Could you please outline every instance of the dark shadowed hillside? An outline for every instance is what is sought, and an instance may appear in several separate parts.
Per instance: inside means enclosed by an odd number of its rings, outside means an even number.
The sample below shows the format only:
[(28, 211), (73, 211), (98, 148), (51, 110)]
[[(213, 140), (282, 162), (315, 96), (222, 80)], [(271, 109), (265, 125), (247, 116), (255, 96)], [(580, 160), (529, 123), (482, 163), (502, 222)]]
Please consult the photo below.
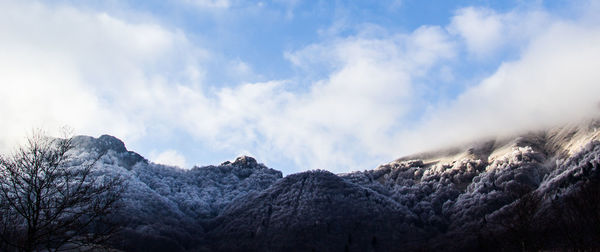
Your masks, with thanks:
[(315, 251), (367, 251), (379, 248), (396, 247), (400, 245), (392, 241), (401, 240), (406, 242), (400, 246), (407, 248), (415, 245), (415, 240), (422, 235), (416, 216), (404, 206), (393, 200), (367, 188), (354, 184), (326, 171), (309, 171), (288, 176), (279, 181), (263, 192), (248, 196), (231, 204), (213, 224), (209, 236), (213, 242), (212, 248), (220, 250), (284, 251), (288, 250)]

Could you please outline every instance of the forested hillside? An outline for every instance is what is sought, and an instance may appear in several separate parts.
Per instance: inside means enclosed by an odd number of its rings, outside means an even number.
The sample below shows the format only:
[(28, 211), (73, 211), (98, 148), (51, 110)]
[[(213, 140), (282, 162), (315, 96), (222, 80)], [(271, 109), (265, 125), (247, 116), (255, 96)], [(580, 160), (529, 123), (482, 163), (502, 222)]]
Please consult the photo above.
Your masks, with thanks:
[(241, 251), (351, 251), (484, 250), (588, 249), (600, 246), (600, 145), (598, 141), (597, 122), (532, 132), (518, 136), (489, 139), (470, 144), (404, 157), (373, 169), (343, 174), (334, 174), (324, 170), (308, 171), (283, 177), (281, 172), (269, 168), (246, 155), (217, 166), (195, 167), (189, 170), (152, 163), (135, 153), (127, 150), (121, 140), (105, 135), (98, 138), (79, 136), (74, 139), (76, 160), (84, 160), (103, 154), (96, 166), (98, 176), (126, 176), (128, 184), (120, 210), (112, 216), (122, 222), (122, 229), (111, 244), (126, 251), (183, 251), (206, 250)]

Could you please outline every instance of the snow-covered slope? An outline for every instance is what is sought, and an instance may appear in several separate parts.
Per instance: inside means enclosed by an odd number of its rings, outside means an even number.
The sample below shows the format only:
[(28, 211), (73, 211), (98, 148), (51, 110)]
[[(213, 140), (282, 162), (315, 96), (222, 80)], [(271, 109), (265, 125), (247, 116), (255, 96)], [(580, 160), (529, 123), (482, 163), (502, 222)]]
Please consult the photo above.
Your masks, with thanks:
[(248, 193), (262, 191), (282, 177), (282, 173), (266, 167), (250, 157), (240, 156), (233, 162), (226, 162), (217, 166), (195, 167), (189, 170), (149, 162), (135, 152), (128, 151), (122, 141), (112, 136), (104, 135), (98, 138), (78, 136), (73, 139), (75, 147), (72, 154), (80, 161), (92, 160), (100, 156), (96, 166), (96, 175), (121, 176), (127, 179), (127, 187), (122, 202), (122, 207), (116, 216), (124, 226), (121, 244), (122, 248), (132, 251), (164, 250), (179, 251), (190, 249), (202, 243), (204, 230), (201, 221), (215, 217), (233, 200)]
[[(462, 250), (466, 248), (478, 250), (483, 248), (478, 246), (482, 241), (482, 230), (493, 229), (496, 235), (512, 231), (507, 228), (499, 228), (501, 222), (512, 222), (499, 218), (508, 212), (526, 196), (533, 194), (541, 201), (532, 215), (544, 213), (550, 216), (551, 203), (562, 205), (560, 197), (577, 191), (583, 181), (589, 181), (598, 170), (600, 150), (598, 124), (597, 120), (586, 123), (555, 128), (547, 130), (532, 132), (518, 136), (483, 141), (464, 146), (404, 157), (369, 171), (341, 174), (343, 178), (387, 195), (408, 208), (417, 215), (427, 228), (431, 241), (425, 244), (435, 250), (440, 248)], [(489, 240), (484, 240), (486, 244), (494, 243)], [(495, 220), (496, 224), (490, 224), (491, 219)]]
[(119, 175), (127, 178), (130, 184), (123, 198), (123, 207), (118, 216), (125, 228), (116, 246), (127, 251), (184, 251), (188, 250), (231, 251), (393, 251), (438, 250), (456, 251), (473, 250), (512, 250), (590, 248), (600, 246), (600, 228), (588, 228), (600, 226), (600, 135), (596, 121), (518, 135), (486, 140), (453, 148), (404, 157), (370, 170), (336, 175), (326, 171), (309, 171), (282, 177), (281, 172), (266, 167), (250, 157), (241, 157), (217, 166), (195, 167), (189, 170), (152, 163), (135, 153), (128, 151), (120, 140), (109, 136), (75, 138), (77, 147), (73, 154), (80, 160), (89, 160), (102, 154), (97, 166), (98, 174), (112, 176)]
[[(539, 242), (545, 238), (556, 241), (563, 236), (557, 229), (573, 227), (573, 223), (556, 221), (557, 209), (562, 209), (567, 195), (572, 195), (580, 190), (582, 181), (589, 181), (598, 171), (600, 148), (598, 141), (597, 121), (584, 124), (528, 133), (519, 136), (483, 141), (460, 147), (405, 157), (371, 170), (336, 175), (321, 171), (300, 173), (288, 176), (261, 193), (234, 202), (210, 227), (208, 237), (220, 241), (236, 240), (236, 242), (216, 243), (212, 249), (235, 250), (239, 251), (250, 248), (256, 251), (308, 250), (391, 251), (433, 250), (520, 250), (519, 244), (525, 244), (531, 248), (565, 248), (564, 243)], [(520, 214), (525, 205), (530, 208), (527, 216)], [(520, 226), (524, 218), (529, 220), (527, 228)], [(542, 238), (530, 234), (543, 234)]]

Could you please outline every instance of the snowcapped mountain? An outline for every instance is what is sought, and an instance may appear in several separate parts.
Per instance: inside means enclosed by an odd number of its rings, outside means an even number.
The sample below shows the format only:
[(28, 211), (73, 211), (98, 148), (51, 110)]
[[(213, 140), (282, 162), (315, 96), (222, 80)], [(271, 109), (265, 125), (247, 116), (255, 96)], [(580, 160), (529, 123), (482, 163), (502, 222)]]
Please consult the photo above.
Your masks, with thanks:
[(135, 152), (128, 151), (122, 141), (112, 136), (104, 135), (98, 138), (86, 136), (78, 136), (73, 139), (75, 147), (74, 154), (80, 161), (101, 157), (97, 163), (97, 174), (113, 176), (119, 175), (127, 178), (128, 185), (123, 197), (122, 208), (116, 216), (124, 226), (118, 246), (128, 251), (183, 251), (202, 244), (204, 230), (203, 221), (215, 217), (231, 202), (237, 198), (250, 193), (264, 190), (282, 177), (282, 173), (258, 163), (254, 158), (244, 156), (236, 158), (234, 162), (229, 161), (217, 166), (195, 167), (189, 170), (149, 162)]
[(122, 210), (117, 215), (124, 228), (115, 246), (128, 251), (203, 251), (320, 251), (517, 250), (591, 248), (600, 247), (600, 133), (598, 120), (586, 123), (527, 133), (517, 136), (491, 139), (447, 149), (404, 157), (370, 170), (337, 175), (326, 171), (309, 171), (282, 177), (281, 172), (268, 168), (251, 157), (244, 156), (217, 166), (195, 167), (189, 170), (152, 163), (135, 153), (127, 150), (120, 140), (107, 135), (96, 138), (80, 136), (73, 139), (77, 147), (74, 153), (81, 161), (102, 155), (97, 166), (98, 173), (109, 176), (120, 175), (128, 178), (129, 186), (124, 196)]

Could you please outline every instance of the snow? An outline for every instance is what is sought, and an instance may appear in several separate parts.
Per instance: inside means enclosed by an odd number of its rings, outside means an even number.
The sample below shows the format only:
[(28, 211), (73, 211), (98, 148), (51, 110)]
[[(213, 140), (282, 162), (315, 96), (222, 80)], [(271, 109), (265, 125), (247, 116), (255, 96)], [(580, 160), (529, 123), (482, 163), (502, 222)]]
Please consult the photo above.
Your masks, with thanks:
[[(549, 208), (549, 199), (568, 195), (593, 173), (598, 173), (600, 162), (600, 144), (595, 124), (591, 126), (575, 126), (525, 134), (509, 139), (488, 140), (448, 151), (441, 151), (410, 156), (380, 166), (375, 169), (336, 175), (326, 171), (310, 171), (282, 177), (282, 173), (257, 162), (254, 158), (245, 156), (214, 166), (194, 167), (189, 170), (153, 163), (134, 152), (128, 151), (120, 140), (109, 136), (97, 138), (79, 136), (75, 138), (76, 148), (72, 153), (75, 158), (74, 166), (101, 156), (96, 167), (98, 176), (124, 176), (129, 186), (123, 198), (123, 208), (115, 218), (121, 218), (126, 227), (126, 235), (130, 240), (167, 241), (187, 249), (196, 248), (190, 244), (199, 243), (218, 247), (224, 245), (207, 243), (206, 239), (220, 241), (235, 240), (228, 249), (235, 249), (236, 244), (245, 244), (259, 250), (276, 248), (283, 249), (272, 237), (277, 237), (294, 244), (292, 232), (312, 227), (320, 237), (335, 240), (340, 238), (328, 232), (336, 228), (390, 233), (385, 236), (397, 243), (419, 244), (420, 239), (434, 239), (428, 244), (432, 249), (451, 244), (457, 248), (466, 248), (474, 237), (467, 236), (459, 242), (453, 242), (459, 236), (476, 231), (489, 218), (499, 218), (509, 211), (523, 195), (530, 192), (544, 196), (543, 206)], [(275, 247), (263, 247), (260, 241)], [(355, 247), (361, 251), (369, 247)], [(335, 250), (342, 248), (324, 246)], [(372, 222), (357, 221), (367, 219)]]

